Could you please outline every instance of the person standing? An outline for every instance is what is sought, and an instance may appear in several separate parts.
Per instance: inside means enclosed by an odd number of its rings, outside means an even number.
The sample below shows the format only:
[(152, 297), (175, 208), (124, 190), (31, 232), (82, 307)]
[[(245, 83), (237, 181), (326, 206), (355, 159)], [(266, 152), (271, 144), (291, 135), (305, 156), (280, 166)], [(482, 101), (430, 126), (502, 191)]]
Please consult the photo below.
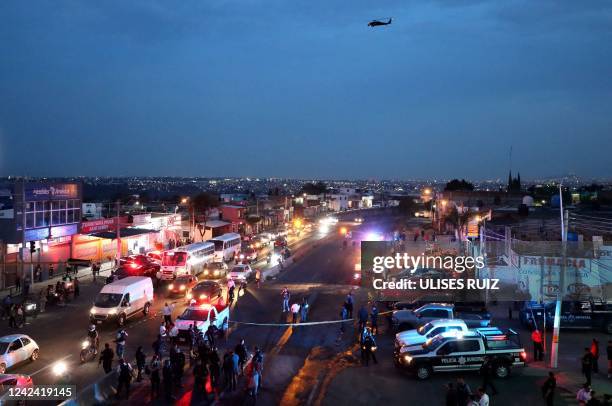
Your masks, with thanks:
[(301, 312), (301, 318), (300, 322), (303, 323), (307, 322), (307, 321), (309, 306), (306, 296), (305, 298), (304, 296), (300, 310)]
[(166, 302), (164, 306), (163, 311), (164, 322), (166, 323), (167, 327), (172, 323), (172, 314), (174, 306), (174, 304), (170, 304), (170, 305)]
[(300, 310), (300, 305), (296, 302), (291, 305), (292, 321), (293, 325), (297, 323), (298, 314)]
[(586, 385), (591, 386), (591, 378), (593, 367), (593, 356), (590, 350), (587, 346), (584, 350), (584, 354), (581, 359), (581, 372), (585, 377), (586, 381)]
[(155, 354), (152, 359), (149, 367), (151, 386), (151, 397), (155, 396), (156, 397), (160, 397), (160, 385), (161, 381), (160, 376), (160, 360), (159, 355)]
[(48, 275), (49, 279), (53, 277), (54, 275), (54, 268), (53, 264), (50, 264), (50, 265), (48, 269)]
[(112, 369), (112, 362), (114, 358), (114, 353), (112, 349), (111, 350), (110, 345), (109, 343), (105, 343), (105, 347), (102, 351), (99, 358), (99, 365), (101, 364), (106, 374), (110, 373)]
[(137, 370), (137, 376), (136, 381), (141, 383), (142, 379), (142, 374), (145, 368), (146, 364), (146, 355), (143, 350), (142, 346), (139, 346), (137, 350), (135, 355)]
[(202, 363), (202, 359), (197, 359), (193, 368), (194, 384), (193, 383), (194, 392), (205, 392), (205, 387), (207, 372), (205, 372), (206, 367)]
[(36, 268), (34, 273), (35, 281), (40, 282), (42, 281), (42, 269), (40, 264), (37, 264)]
[(363, 338), (361, 343), (362, 353), (362, 361), (366, 367), (369, 366), (369, 362), (370, 356), (376, 365), (377, 361), (375, 354), (376, 345), (375, 341), (373, 337), (368, 329), (366, 329), (363, 335)]
[(547, 406), (553, 406), (554, 398), (554, 394), (556, 387), (556, 379), (554, 373), (551, 371), (549, 371), (548, 376), (542, 387), (542, 393), (545, 400)]
[(9, 327), (12, 328), (17, 328), (17, 321), (16, 323), (17, 312), (16, 305), (14, 304), (10, 304), (9, 311), (8, 310), (9, 316)]
[(121, 396), (122, 389), (125, 388), (126, 394), (126, 398), (129, 398), (130, 390), (130, 386), (132, 378), (132, 366), (121, 357), (119, 360), (119, 365), (117, 369), (118, 377), (118, 381), (117, 392), (116, 396), (119, 400)]
[(162, 372), (165, 399), (169, 404), (174, 399), (173, 392), (173, 371), (171, 362), (168, 358), (164, 362)]
[(541, 332), (540, 332), (537, 328), (532, 331), (531, 337), (533, 345), (534, 357), (534, 362), (541, 361), (543, 361), (543, 340)]
[(15, 282), (15, 287), (17, 292), (19, 292), (21, 289), (21, 277), (18, 275), (16, 275)]
[[(361, 332), (364, 330), (367, 325), (368, 317), (368, 313), (367, 309), (365, 305), (362, 305), (358, 313), (359, 326), (358, 331)], [(350, 319), (350, 314), (349, 317)]]
[(345, 323), (344, 321), (348, 319), (348, 311), (346, 307), (347, 306), (342, 306), (341, 310), (340, 315), (342, 321), (340, 324), (340, 332), (343, 333), (344, 333), (345, 329)]
[(284, 287), (281, 293), (282, 301), (282, 310), (283, 312), (287, 312), (291, 309), (289, 307), (290, 293), (287, 287)]
[(446, 406), (457, 406), (458, 404), (458, 395), (453, 383), (449, 382), (446, 386), (446, 393), (445, 402)]
[(257, 289), (258, 288), (260, 287), (261, 276), (261, 273), (259, 269), (257, 269), (255, 273), (255, 277)]
[(245, 363), (246, 363), (248, 353), (247, 348), (245, 344), (245, 340), (243, 339), (242, 338), (235, 348), (234, 351), (234, 355), (238, 357), (238, 370), (240, 375), (242, 375)]
[(220, 375), (221, 369), (219, 356), (216, 347), (212, 347), (209, 356), (209, 367), (211, 388), (215, 395), (215, 399), (218, 396), (220, 384)]
[(478, 405), (481, 406), (489, 406), (490, 403), (488, 394), (485, 392), (485, 388), (481, 387), (482, 388), (478, 388), (478, 394), (479, 398)]
[(354, 300), (352, 295), (352, 291), (348, 293), (345, 300), (345, 306), (347, 310), (348, 315), (347, 318), (349, 318), (349, 319), (353, 317), (353, 310)]
[(79, 297), (80, 293), (80, 283), (77, 276), (76, 278), (75, 276), (74, 281), (74, 298)]
[(598, 365), (598, 361), (600, 353), (599, 348), (599, 341), (595, 338), (593, 338), (592, 341), (590, 349), (593, 359), (593, 373), (598, 373), (599, 371)]
[(116, 345), (116, 353), (119, 358), (123, 358), (126, 343), (126, 339), (128, 335), (128, 333), (123, 329), (121, 329), (117, 334), (115, 341)]
[(233, 351), (229, 351), (224, 354), (223, 363), (223, 372), (224, 376), (225, 390), (232, 391), (236, 389), (236, 381), (234, 365), (233, 358)]
[(457, 397), (457, 402), (458, 406), (464, 406), (468, 405), (472, 394), (471, 388), (469, 386), (465, 381), (463, 377), (458, 377), (456, 385)]
[(608, 363), (607, 368), (607, 377), (610, 378), (612, 377), (612, 340), (609, 340), (607, 346), (607, 359)]
[(47, 297), (44, 290), (42, 288), (41, 291), (39, 293), (38, 304), (40, 313), (44, 313), (45, 311), (47, 299)]
[(377, 307), (375, 303), (372, 306), (370, 316), (372, 334), (377, 335), (378, 333), (378, 316), (379, 312)]
[(484, 392), (489, 386), (493, 391), (492, 395), (496, 395), (498, 392), (495, 386), (492, 381), (493, 375), (493, 366), (490, 360), (490, 356), (485, 356), (484, 361), (480, 369), (480, 373), (482, 377), (482, 388)]
[(208, 341), (210, 348), (215, 347), (215, 333), (214, 328), (212, 324), (210, 324), (206, 331), (205, 335), (205, 339)]

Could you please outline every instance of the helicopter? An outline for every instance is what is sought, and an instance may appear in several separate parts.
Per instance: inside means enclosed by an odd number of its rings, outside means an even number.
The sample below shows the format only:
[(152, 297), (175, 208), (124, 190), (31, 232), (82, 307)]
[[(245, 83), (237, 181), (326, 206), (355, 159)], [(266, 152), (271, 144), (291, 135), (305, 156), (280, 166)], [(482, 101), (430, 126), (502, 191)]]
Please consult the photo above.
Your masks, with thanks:
[(382, 26), (386, 25), (390, 25), (392, 22), (392, 18), (388, 18), (390, 19), (386, 22), (381, 21), (377, 20), (373, 20), (368, 23), (368, 26), (371, 27)]

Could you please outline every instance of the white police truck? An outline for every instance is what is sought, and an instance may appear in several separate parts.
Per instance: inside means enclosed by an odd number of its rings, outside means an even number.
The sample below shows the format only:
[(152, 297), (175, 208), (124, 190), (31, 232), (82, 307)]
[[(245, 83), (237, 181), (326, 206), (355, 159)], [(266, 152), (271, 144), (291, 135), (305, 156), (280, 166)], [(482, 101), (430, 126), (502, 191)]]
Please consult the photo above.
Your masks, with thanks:
[(439, 334), (422, 345), (418, 346), (396, 348), (394, 355), (395, 365), (415, 374), (418, 379), (423, 380), (427, 379), (435, 372), (468, 371), (479, 371), (487, 356), (492, 364), (494, 375), (500, 378), (508, 377), (512, 368), (525, 366), (526, 362), (526, 353), (520, 342), (518, 334), (511, 329), (504, 333), (496, 327), (488, 327), (466, 332), (460, 331), (451, 331)]

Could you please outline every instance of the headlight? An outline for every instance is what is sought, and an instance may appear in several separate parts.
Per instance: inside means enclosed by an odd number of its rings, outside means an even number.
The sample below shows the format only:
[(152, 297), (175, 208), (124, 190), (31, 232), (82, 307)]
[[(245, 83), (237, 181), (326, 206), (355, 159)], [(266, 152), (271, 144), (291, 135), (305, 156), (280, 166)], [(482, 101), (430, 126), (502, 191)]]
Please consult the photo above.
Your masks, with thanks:
[(173, 284), (169, 284), (168, 286), (168, 290), (169, 288), (170, 290), (174, 288), (174, 285)]
[(36, 309), (36, 304), (32, 303), (30, 303), (26, 305), (26, 310), (32, 310)]
[(404, 362), (408, 364), (410, 364), (412, 360), (412, 357), (408, 356), (410, 355), (405, 355), (403, 358)]
[(204, 271), (204, 275), (209, 275), (209, 270), (207, 269), (205, 270)]
[(89, 340), (86, 340), (82, 342), (82, 348), (84, 349), (88, 348), (90, 344), (89, 345)]
[(110, 310), (109, 313), (110, 314), (112, 315), (117, 313), (117, 309), (114, 309), (114, 308)]
[(90, 314), (96, 314), (96, 310), (97, 309), (93, 308), (90, 310)]
[(60, 361), (55, 364), (54, 365), (52, 368), (53, 373), (57, 376), (61, 376), (62, 375), (67, 371), (67, 367), (65, 363)]
[(185, 290), (186, 286), (185, 285), (181, 285), (180, 288), (180, 290)]
[(201, 299), (205, 299), (207, 296), (204, 294), (202, 294), (198, 297)]
[(187, 294), (187, 299), (190, 299), (194, 296), (190, 293)]
[(220, 272), (219, 270), (215, 270), (214, 273), (215, 276), (218, 276)]

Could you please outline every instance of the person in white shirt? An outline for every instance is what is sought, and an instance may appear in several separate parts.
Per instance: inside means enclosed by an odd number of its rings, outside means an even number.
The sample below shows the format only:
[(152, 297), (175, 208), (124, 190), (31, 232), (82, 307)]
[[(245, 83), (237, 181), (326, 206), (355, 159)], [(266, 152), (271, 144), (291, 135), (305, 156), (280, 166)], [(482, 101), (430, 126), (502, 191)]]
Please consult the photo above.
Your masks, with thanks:
[(161, 323), (159, 330), (159, 334), (161, 337), (165, 337), (167, 332), (166, 327), (165, 321)]
[(489, 396), (486, 394), (484, 389), (483, 388), (479, 388), (478, 391), (479, 396), (479, 400), (478, 405), (481, 406), (489, 406)]
[(169, 332), (169, 336), (173, 344), (177, 342), (179, 331), (178, 327), (174, 324), (173, 324)]
[(576, 400), (578, 401), (580, 405), (584, 405), (591, 400), (591, 389), (589, 385), (585, 383), (581, 389), (577, 392)]
[(297, 323), (297, 320), (298, 314), (300, 310), (300, 306), (298, 303), (294, 303), (291, 307), (292, 317), (292, 323)]
[(172, 314), (174, 306), (174, 304), (170, 304), (170, 305), (166, 302), (164, 307), (163, 310), (164, 322), (168, 325), (172, 323)]

